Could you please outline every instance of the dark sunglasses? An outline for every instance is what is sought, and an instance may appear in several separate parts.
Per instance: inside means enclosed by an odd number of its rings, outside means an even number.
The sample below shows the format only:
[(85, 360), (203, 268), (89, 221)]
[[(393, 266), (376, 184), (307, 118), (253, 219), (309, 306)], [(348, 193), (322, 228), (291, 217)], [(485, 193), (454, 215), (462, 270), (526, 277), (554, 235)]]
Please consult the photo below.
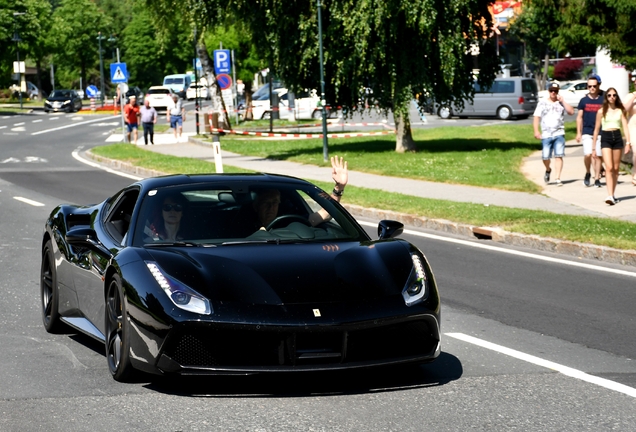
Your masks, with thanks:
[(550, 89), (549, 92), (552, 93), (557, 93), (560, 91), (557, 89)]
[(165, 204), (162, 206), (162, 210), (168, 212), (173, 210), (177, 212), (182, 212), (183, 208), (183, 206), (179, 204)]
[(596, 88), (599, 86), (597, 85), (588, 85), (587, 88)]
[(611, 97), (613, 98), (617, 97), (617, 94), (607, 94), (607, 97)]

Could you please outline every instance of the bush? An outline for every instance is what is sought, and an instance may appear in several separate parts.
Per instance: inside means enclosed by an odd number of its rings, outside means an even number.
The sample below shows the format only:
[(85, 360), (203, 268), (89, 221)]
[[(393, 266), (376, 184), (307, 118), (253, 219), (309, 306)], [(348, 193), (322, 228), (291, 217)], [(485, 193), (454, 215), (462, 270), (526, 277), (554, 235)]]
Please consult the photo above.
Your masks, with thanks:
[(576, 60), (566, 59), (561, 61), (560, 61), (555, 65), (554, 72), (554, 78), (558, 80), (571, 80), (577, 78), (579, 72), (583, 66), (583, 62), (580, 60)]

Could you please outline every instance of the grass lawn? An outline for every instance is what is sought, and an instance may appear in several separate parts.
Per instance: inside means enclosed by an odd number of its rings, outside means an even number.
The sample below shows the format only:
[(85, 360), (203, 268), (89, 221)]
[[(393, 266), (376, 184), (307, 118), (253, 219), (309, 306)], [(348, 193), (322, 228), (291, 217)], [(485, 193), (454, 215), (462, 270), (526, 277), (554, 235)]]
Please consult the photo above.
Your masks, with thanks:
[[(347, 186), (346, 203), (381, 209), (392, 210), (425, 217), (444, 219), (479, 226), (497, 226), (509, 231), (601, 245), (622, 249), (636, 249), (636, 224), (607, 218), (599, 218), (554, 214), (549, 212), (501, 207), (421, 198), (399, 194), (388, 194), (383, 191), (358, 187)], [(215, 172), (214, 163), (193, 159), (163, 155), (124, 143), (92, 148), (93, 153), (114, 159), (127, 161), (135, 165), (158, 170), (168, 173), (206, 173)], [(249, 140), (244, 144), (260, 146), (265, 143), (271, 143), (269, 154), (281, 154), (280, 144), (289, 149), (290, 142)], [(358, 169), (358, 160), (350, 156), (358, 156), (363, 160), (365, 155), (357, 151), (350, 153), (331, 153), (345, 156), (351, 165)], [(334, 185), (330, 182), (313, 182), (325, 190), (330, 190)], [(227, 141), (237, 141), (232, 144), (241, 147), (241, 140), (229, 140), (224, 136), (222, 140), (224, 148), (228, 149)], [(226, 165), (224, 171), (230, 173), (247, 171)], [(465, 160), (466, 156), (460, 154), (473, 151), (462, 152), (456, 149), (453, 153), (456, 158)], [(385, 158), (392, 159), (396, 154), (391, 150), (386, 150)], [(447, 137), (452, 135), (452, 130), (446, 130)], [(393, 163), (398, 164), (402, 159), (395, 158)], [(322, 166), (322, 152), (318, 160)], [(418, 152), (406, 155), (418, 156)], [(486, 163), (493, 165), (491, 161), (485, 159)], [(463, 128), (470, 131), (478, 128)], [(290, 141), (301, 144), (305, 141)], [(450, 127), (442, 129), (463, 129)], [(290, 157), (289, 159), (307, 161)], [(468, 170), (468, 176), (474, 171)], [(529, 153), (535, 149), (529, 148)]]
[[(453, 126), (430, 129), (413, 129), (413, 137), (417, 147), (417, 152), (395, 153), (395, 135), (358, 138), (333, 138), (329, 140), (329, 154), (343, 156), (355, 170), (382, 175), (494, 188), (506, 190), (539, 193), (540, 187), (524, 177), (520, 170), (523, 158), (540, 149), (540, 142), (534, 138), (532, 125), (508, 124), (497, 126), (458, 127)], [(264, 140), (254, 137), (227, 135), (221, 139), (223, 149), (237, 153), (325, 166), (322, 155), (322, 139), (292, 140)], [(575, 122), (568, 122), (566, 129), (566, 140), (575, 137)]]

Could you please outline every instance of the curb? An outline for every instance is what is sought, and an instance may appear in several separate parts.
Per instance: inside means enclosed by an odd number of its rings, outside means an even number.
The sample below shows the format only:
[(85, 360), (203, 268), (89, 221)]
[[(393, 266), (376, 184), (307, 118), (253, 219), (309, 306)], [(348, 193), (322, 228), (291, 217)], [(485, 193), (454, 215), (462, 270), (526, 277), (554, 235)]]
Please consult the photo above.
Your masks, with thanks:
[[(541, 251), (559, 254), (577, 258), (636, 267), (636, 250), (623, 250), (602, 246), (510, 232), (496, 227), (480, 227), (439, 219), (432, 219), (415, 215), (380, 209), (370, 208), (344, 203), (343, 207), (353, 215), (379, 220), (388, 219), (399, 221), (407, 227), (422, 228), (470, 238), (476, 238), (490, 240), (499, 243), (529, 248)], [(112, 169), (126, 172), (143, 177), (153, 177), (167, 175), (163, 172), (139, 167), (129, 163), (110, 159), (95, 155), (89, 150), (84, 153), (90, 158), (99, 163)], [(189, 137), (189, 141), (198, 144), (207, 146), (212, 145), (195, 138)]]

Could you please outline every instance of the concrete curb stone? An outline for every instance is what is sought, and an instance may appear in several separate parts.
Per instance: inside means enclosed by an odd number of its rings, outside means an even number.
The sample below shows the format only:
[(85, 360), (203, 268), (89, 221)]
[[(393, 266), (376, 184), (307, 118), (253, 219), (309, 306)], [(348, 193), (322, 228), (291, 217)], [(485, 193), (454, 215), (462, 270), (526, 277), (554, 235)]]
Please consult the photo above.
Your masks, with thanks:
[[(422, 228), (475, 239), (475, 229), (490, 233), (490, 239), (497, 243), (512, 245), (584, 259), (636, 267), (636, 250), (623, 250), (589, 244), (510, 232), (497, 227), (480, 227), (439, 219), (434, 219), (388, 210), (370, 208), (344, 203), (343, 206), (353, 215), (377, 220), (390, 219), (398, 221), (409, 227)], [(129, 163), (110, 159), (93, 154), (90, 150), (85, 152), (86, 156), (103, 165), (118, 170), (134, 174), (143, 177), (151, 177), (167, 175), (163, 172), (139, 167)]]

